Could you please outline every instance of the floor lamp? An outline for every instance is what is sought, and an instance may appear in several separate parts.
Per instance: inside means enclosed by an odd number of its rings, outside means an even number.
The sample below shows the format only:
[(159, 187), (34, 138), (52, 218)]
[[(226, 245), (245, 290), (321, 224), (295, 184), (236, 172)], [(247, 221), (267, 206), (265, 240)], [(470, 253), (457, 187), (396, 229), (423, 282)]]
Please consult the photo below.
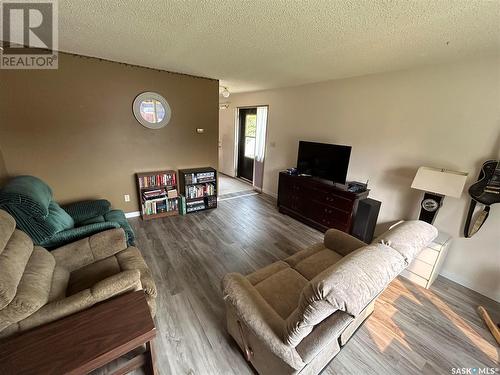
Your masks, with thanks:
[(428, 167), (420, 167), (417, 172), (411, 186), (412, 188), (425, 191), (423, 199), (421, 203), (421, 209), (419, 219), (431, 224), (434, 222), (437, 212), (442, 205), (443, 200), (445, 196), (460, 198), (467, 178), (468, 173)]

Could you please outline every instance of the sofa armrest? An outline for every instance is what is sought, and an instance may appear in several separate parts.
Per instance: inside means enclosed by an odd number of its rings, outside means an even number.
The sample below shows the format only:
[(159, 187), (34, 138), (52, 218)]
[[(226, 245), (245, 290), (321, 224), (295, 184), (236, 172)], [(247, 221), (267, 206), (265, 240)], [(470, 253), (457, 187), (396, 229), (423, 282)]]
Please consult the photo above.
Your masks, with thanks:
[(128, 247), (128, 248), (116, 254), (117, 259), (121, 269), (124, 270), (139, 270), (140, 274), (140, 279), (142, 286), (142, 288), (149, 297), (156, 298), (157, 296), (157, 289), (153, 278), (151, 272), (144, 259), (140, 251), (135, 247)]
[(225, 276), (222, 281), (223, 297), (234, 309), (237, 316), (245, 325), (260, 341), (271, 352), (294, 368), (299, 369), (303, 367), (304, 363), (294, 348), (284, 343), (281, 337), (284, 331), (284, 321), (272, 308), (264, 299), (257, 290), (243, 275), (236, 273), (230, 273)]
[(85, 266), (99, 260), (104, 259), (117, 253), (127, 248), (127, 240), (124, 230), (120, 228), (115, 228), (98, 233), (58, 248), (51, 252), (55, 259), (57, 265), (65, 268), (70, 272)]
[(324, 240), (324, 245), (328, 248), (344, 256), (345, 256), (358, 249), (367, 245), (367, 244), (360, 240), (344, 232), (340, 231), (336, 229), (330, 229), (325, 233)]
[(141, 290), (142, 288), (140, 278), (140, 270), (127, 270), (118, 273), (98, 282), (92, 287), (90, 288), (92, 296), (98, 301), (103, 301), (124, 293), (127, 292)]
[(111, 205), (109, 201), (102, 199), (98, 200), (94, 200), (82, 201), (69, 204), (62, 207), (73, 219), (75, 222), (77, 224), (90, 219), (98, 216), (102, 216), (110, 211)]
[(86, 309), (96, 304), (124, 293), (142, 289), (140, 288), (140, 274), (138, 270), (124, 271), (109, 277), (97, 283), (92, 287), (60, 300), (55, 301), (46, 305), (30, 316), (18, 323), (23, 331), (28, 329), (60, 319)]
[(104, 215), (105, 220), (109, 222), (114, 222), (118, 223), (120, 227), (124, 229), (127, 236), (127, 239), (129, 246), (134, 246), (135, 235), (133, 230), (128, 221), (123, 211), (121, 210), (111, 210)]
[(106, 230), (120, 227), (117, 223), (107, 222), (101, 222), (99, 223), (89, 224), (84, 226), (68, 229), (57, 233), (48, 239), (43, 241), (40, 245), (49, 249), (51, 249), (92, 235)]

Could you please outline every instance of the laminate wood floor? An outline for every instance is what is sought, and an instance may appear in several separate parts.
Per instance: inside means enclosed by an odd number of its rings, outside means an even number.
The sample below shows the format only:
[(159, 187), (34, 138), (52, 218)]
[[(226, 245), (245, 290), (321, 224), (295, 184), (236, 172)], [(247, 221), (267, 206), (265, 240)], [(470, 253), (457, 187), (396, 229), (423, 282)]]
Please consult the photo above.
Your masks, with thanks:
[[(139, 219), (130, 220), (137, 235), (137, 243), (153, 273), (159, 290), (156, 322), (158, 331), (156, 342), (157, 361), (160, 374), (250, 374), (254, 373), (226, 331), (220, 282), (225, 273), (232, 272), (247, 273), (290, 255), (307, 246), (322, 240), (323, 234), (277, 212), (274, 198), (263, 195), (253, 195), (220, 202), (219, 208), (205, 212), (144, 222)], [(500, 367), (498, 346), (474, 310), (480, 303), (492, 311), (500, 311), (499, 304), (440, 276), (430, 291), (426, 290), (401, 278), (394, 280), (378, 300), (373, 314), (323, 372), (325, 374), (450, 374), (454, 367)]]
[(218, 196), (226, 196), (230, 194), (245, 192), (253, 192), (253, 185), (240, 179), (234, 178), (221, 173), (219, 173), (218, 178)]

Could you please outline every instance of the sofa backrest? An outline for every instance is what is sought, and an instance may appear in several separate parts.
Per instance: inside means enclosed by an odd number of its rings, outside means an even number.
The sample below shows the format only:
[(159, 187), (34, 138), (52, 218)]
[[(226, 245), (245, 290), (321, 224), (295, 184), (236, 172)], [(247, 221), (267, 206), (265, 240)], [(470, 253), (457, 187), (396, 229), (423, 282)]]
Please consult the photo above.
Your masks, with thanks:
[(0, 205), (29, 205), (32, 216), (40, 218), (46, 218), (49, 213), (49, 205), (52, 200), (52, 190), (45, 182), (38, 178), (33, 176), (18, 176), (9, 180), (9, 182), (0, 190)]
[(400, 253), (409, 265), (424, 247), (437, 237), (438, 231), (435, 227), (423, 221), (417, 220), (413, 220), (411, 221), (405, 221), (397, 225), (376, 238), (375, 243), (381, 243), (386, 244)]
[[(383, 238), (385, 243), (375, 243), (361, 248), (346, 256), (319, 274), (306, 285), (302, 291), (298, 306), (287, 319), (284, 335), (284, 342), (295, 347), (312, 331), (314, 327), (332, 314), (339, 310), (355, 317), (375, 298), (384, 290), (387, 286), (408, 264), (411, 254), (418, 253), (417, 248), (420, 250), (437, 236), (437, 229), (426, 223), (407, 222), (400, 225), (395, 235), (388, 233)], [(391, 241), (396, 245), (396, 249), (387, 245)]]
[(17, 222), (17, 226), (30, 236), (36, 244), (40, 244), (54, 235), (59, 232), (74, 227), (74, 222), (71, 216), (66, 213), (56, 202), (52, 200), (52, 191), (48, 185), (37, 177), (31, 176), (17, 176), (10, 180), (0, 191), (0, 208), (5, 210), (13, 216)]
[(306, 336), (311, 332), (314, 327), (332, 314), (339, 310), (356, 317), (363, 309), (367, 305), (406, 267), (406, 263), (399, 253), (386, 245), (375, 244), (366, 246), (351, 253), (318, 275), (306, 285), (301, 294), (298, 307), (288, 318), (285, 339), (288, 344), (295, 346)]
[(48, 301), (52, 280), (53, 272), (55, 268), (55, 258), (45, 249), (34, 245), (28, 235), (21, 231), (16, 229), (16, 221), (5, 211), (0, 209), (0, 331), (34, 313)]

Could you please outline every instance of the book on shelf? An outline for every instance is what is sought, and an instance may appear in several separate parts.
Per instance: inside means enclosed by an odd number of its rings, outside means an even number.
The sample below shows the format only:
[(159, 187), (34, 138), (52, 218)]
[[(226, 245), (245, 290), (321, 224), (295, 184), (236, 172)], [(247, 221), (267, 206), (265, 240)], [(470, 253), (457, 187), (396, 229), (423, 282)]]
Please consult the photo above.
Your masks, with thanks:
[(175, 173), (161, 173), (159, 174), (154, 174), (146, 176), (142, 176), (138, 178), (139, 182), (139, 186), (141, 189), (144, 188), (159, 186), (176, 186), (176, 177)]
[(142, 195), (145, 200), (163, 197), (168, 197), (169, 199), (173, 199), (178, 197), (178, 194), (176, 189), (166, 189), (162, 188), (164, 189), (160, 189), (145, 191), (143, 191)]
[(179, 200), (179, 212), (181, 215), (185, 215), (187, 212), (187, 210), (186, 199), (184, 195), (180, 195)]
[(178, 214), (179, 204), (177, 188), (177, 183), (176, 172), (172, 170), (159, 171), (142, 173), (136, 173), (139, 195), (141, 203), (140, 207), (143, 219), (147, 219), (148, 216), (155, 215), (154, 217), (159, 217), (170, 216)]
[(212, 183), (204, 183), (206, 184), (194, 185), (190, 185), (186, 186), (186, 190), (185, 195), (186, 193), (186, 198), (190, 199), (199, 198), (215, 195), (215, 190), (216, 192), (215, 185)]
[(144, 216), (145, 215), (152, 215), (167, 212), (178, 211), (178, 198), (173, 199), (169, 199), (165, 197), (162, 198), (158, 198), (154, 199), (144, 200), (142, 206)]
[(142, 194), (144, 199), (151, 199), (159, 197), (166, 197), (167, 195), (167, 191), (164, 189), (156, 189), (158, 190), (145, 191), (144, 190)]
[[(185, 198), (185, 213), (201, 211), (217, 207), (217, 172), (214, 168), (208, 167), (203, 167), (199, 168), (192, 168), (183, 170), (179, 170), (179, 183), (181, 198), (180, 205), (183, 205), (183, 201)], [(184, 212), (182, 206), (180, 209), (181, 214)]]
[(217, 196), (213, 195), (215, 196), (211, 196), (207, 197), (207, 206), (208, 208), (212, 208), (217, 206)]
[(186, 212), (191, 212), (196, 211), (203, 210), (206, 208), (205, 203), (203, 199), (200, 200), (188, 202), (186, 204)]
[(185, 183), (188, 184), (194, 184), (207, 182), (211, 182), (215, 180), (215, 172), (200, 172), (196, 173), (189, 173), (185, 175)]

